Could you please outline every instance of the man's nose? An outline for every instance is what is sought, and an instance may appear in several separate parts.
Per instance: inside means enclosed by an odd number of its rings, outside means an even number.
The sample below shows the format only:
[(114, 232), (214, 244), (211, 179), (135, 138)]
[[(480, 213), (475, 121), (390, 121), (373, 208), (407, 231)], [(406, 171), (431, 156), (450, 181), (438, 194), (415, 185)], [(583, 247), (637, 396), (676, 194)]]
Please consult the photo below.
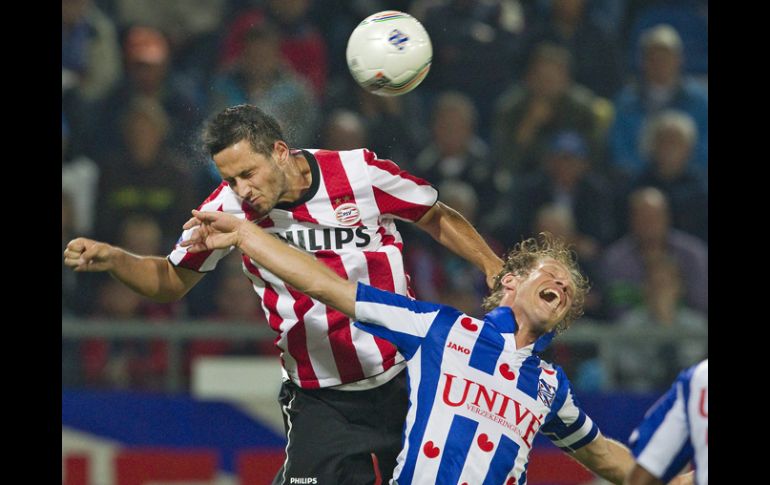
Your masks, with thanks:
[(235, 179), (233, 189), (238, 196), (242, 198), (247, 198), (250, 192), (248, 185), (245, 181), (241, 180)]

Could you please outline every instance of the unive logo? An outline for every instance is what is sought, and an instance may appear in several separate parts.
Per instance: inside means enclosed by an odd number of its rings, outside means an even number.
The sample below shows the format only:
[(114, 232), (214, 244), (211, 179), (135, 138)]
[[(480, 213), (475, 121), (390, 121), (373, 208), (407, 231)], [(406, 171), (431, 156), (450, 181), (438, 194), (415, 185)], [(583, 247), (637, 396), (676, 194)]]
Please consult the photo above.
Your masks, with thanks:
[[(476, 382), (447, 373), (442, 373), (445, 379), (443, 391), (441, 397), (445, 405), (452, 407), (459, 407), (465, 405), (468, 411), (482, 416), (515, 431), (522, 439), (527, 446), (531, 448), (531, 441), (542, 423), (543, 415), (537, 415), (523, 404), (509, 396)], [(482, 449), (489, 446), (486, 437), (482, 441), (480, 437), (478, 444)]]
[(407, 34), (397, 29), (393, 29), (390, 33), (388, 39), (389, 43), (395, 46), (399, 51), (403, 51), (409, 39)]

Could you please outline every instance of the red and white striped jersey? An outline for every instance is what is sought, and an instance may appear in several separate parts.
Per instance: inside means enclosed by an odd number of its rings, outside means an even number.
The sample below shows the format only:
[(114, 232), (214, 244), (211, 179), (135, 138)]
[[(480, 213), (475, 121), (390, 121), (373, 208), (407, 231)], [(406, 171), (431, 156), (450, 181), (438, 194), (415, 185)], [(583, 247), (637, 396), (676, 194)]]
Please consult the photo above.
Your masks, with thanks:
[[(394, 220), (418, 221), (436, 202), (438, 193), (429, 183), (402, 170), (392, 161), (379, 159), (370, 150), (334, 151), (309, 149), (302, 151), (310, 166), (313, 179), (310, 189), (299, 201), (279, 204), (258, 223), (264, 229), (314, 254), (317, 259), (347, 279), (404, 295), (412, 295), (402, 258), (402, 241)], [(403, 360), (391, 343), (354, 327), (345, 315), (297, 291), (243, 254), (243, 268), (261, 299), (269, 324), (278, 334), (275, 343), (282, 352), (281, 358), (284, 369), (293, 382), (304, 388), (318, 388), (350, 383), (380, 374)], [(198, 210), (222, 211), (255, 221), (256, 216), (247, 204), (224, 181), (204, 202)], [(202, 272), (212, 271), (219, 260), (230, 252), (233, 248), (192, 254), (177, 244), (168, 257), (173, 265)], [(179, 242), (190, 237), (192, 229), (182, 233)]]

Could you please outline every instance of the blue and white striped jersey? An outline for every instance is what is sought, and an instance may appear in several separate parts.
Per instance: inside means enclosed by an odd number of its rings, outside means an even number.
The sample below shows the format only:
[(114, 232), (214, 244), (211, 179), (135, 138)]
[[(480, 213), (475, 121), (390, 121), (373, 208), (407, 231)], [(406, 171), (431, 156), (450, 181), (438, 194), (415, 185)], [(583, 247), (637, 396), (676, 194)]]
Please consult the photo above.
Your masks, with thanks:
[(392, 485), (430, 484), (513, 485), (525, 484), (529, 454), (536, 434), (543, 431), (562, 450), (573, 451), (591, 442), (598, 434), (598, 428), (579, 407), (563, 370), (542, 361), (536, 354), (550, 344), (553, 334), (546, 335), (527, 347), (517, 349), (514, 336), (517, 326), (512, 310), (501, 306), (479, 320), (448, 306), (418, 301), (358, 283), (355, 326), (393, 343), (407, 360), (410, 405), (404, 430), (403, 446), (393, 476)]
[(654, 476), (667, 483), (686, 466), (688, 462), (694, 459), (695, 481), (698, 485), (708, 485), (708, 358), (698, 364), (680, 373), (673, 385), (648, 411), (639, 427), (633, 432), (629, 440), (633, 453), (638, 463)]

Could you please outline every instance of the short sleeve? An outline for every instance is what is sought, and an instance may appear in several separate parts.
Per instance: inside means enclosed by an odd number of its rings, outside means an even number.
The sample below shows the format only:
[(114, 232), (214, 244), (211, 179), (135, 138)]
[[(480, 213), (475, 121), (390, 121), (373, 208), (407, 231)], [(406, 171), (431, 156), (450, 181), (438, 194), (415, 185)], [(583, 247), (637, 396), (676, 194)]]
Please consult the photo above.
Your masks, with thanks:
[[(195, 228), (183, 231), (167, 259), (175, 266), (199, 272), (208, 272), (214, 270), (218, 262), (232, 251), (233, 247), (195, 253), (188, 252), (188, 248), (180, 246), (180, 243), (190, 238)], [(222, 182), (206, 199), (198, 208), (199, 211), (218, 211), (232, 214), (244, 219), (245, 214), (242, 208), (242, 203), (232, 191), (226, 182)]]
[(581, 408), (574, 394), (570, 383), (562, 369), (557, 367), (557, 373), (559, 384), (554, 404), (540, 431), (549, 438), (557, 447), (566, 452), (573, 452), (592, 442), (599, 434), (599, 428)]
[(408, 297), (373, 287), (359, 282), (356, 296), (355, 315), (357, 320), (354, 324), (359, 328), (389, 341), (395, 345), (407, 359), (414, 354), (437, 316), (442, 309), (442, 305), (414, 300)]
[(417, 177), (402, 169), (393, 161), (377, 158), (374, 152), (364, 149), (363, 153), (367, 171), (371, 181), (376, 203), (381, 214), (387, 214), (403, 220), (414, 222), (419, 220), (436, 202), (438, 198), (438, 192), (427, 180)]

